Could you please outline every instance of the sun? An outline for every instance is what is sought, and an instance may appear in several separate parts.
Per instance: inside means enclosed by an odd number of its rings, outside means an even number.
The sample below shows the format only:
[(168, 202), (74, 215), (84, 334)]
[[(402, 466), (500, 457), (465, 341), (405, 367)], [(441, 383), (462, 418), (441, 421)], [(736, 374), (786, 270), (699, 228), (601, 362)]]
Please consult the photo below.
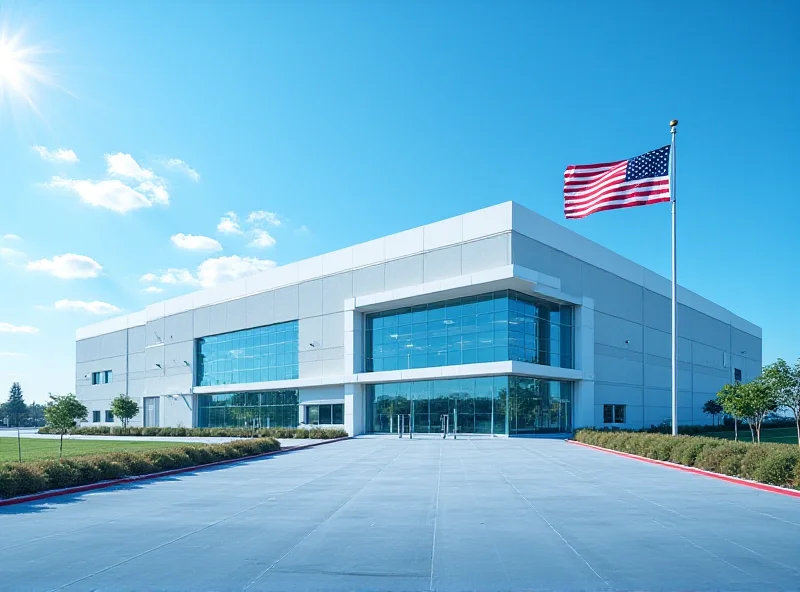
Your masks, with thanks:
[(16, 99), (21, 99), (36, 111), (34, 92), (37, 85), (53, 85), (43, 65), (39, 62), (39, 58), (43, 52), (39, 47), (23, 44), (21, 33), (11, 35), (4, 29), (0, 34), (0, 101)]

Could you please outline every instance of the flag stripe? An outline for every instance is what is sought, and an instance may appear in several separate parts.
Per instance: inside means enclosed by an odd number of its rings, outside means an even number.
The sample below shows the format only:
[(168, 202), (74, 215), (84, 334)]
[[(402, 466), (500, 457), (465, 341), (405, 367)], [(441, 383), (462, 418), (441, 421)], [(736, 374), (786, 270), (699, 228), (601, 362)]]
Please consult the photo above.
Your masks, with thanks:
[(645, 197), (650, 197), (669, 196), (669, 188), (665, 187), (659, 191), (655, 191), (647, 190), (630, 192), (625, 194), (609, 196), (597, 199), (590, 203), (573, 206), (565, 206), (565, 212), (573, 212), (577, 211), (590, 210), (595, 206), (599, 204), (604, 204), (614, 202), (625, 203), (626, 201)]
[(601, 168), (603, 167), (608, 168), (619, 164), (627, 161), (614, 161), (612, 162), (600, 163), (588, 165), (568, 165), (566, 171), (584, 169)]
[(624, 182), (626, 175), (625, 169), (618, 171), (611, 171), (602, 177), (588, 182), (576, 181), (565, 181), (565, 191), (577, 191), (588, 190), (614, 180), (618, 180)]
[(565, 180), (575, 179), (584, 182), (600, 177), (606, 174), (610, 171), (619, 170), (625, 170), (625, 166), (627, 165), (627, 161), (622, 161), (611, 167), (606, 167), (601, 169), (585, 170), (565, 171)]
[(654, 180), (650, 180), (644, 183), (640, 181), (634, 181), (626, 183), (616, 183), (598, 190), (586, 192), (578, 196), (565, 198), (565, 205), (580, 205), (589, 203), (597, 198), (612, 195), (621, 195), (639, 190), (664, 188), (668, 189), (669, 181), (667, 177)]
[(670, 200), (669, 173), (670, 145), (627, 160), (594, 164), (568, 166), (564, 174), (564, 210), (566, 218), (581, 218), (599, 211), (658, 203)]
[(585, 195), (594, 191), (600, 190), (611, 184), (625, 182), (625, 172), (623, 171), (610, 176), (606, 179), (600, 180), (598, 182), (589, 184), (569, 185), (565, 184), (565, 196), (574, 197)]
[(566, 215), (567, 218), (574, 219), (584, 218), (593, 213), (615, 209), (638, 206), (648, 205), (671, 201), (669, 196), (664, 197), (656, 198), (649, 198), (644, 201), (632, 203), (628, 203), (624, 205), (614, 204), (605, 204), (592, 209), (589, 211), (584, 211), (580, 213), (570, 213)]

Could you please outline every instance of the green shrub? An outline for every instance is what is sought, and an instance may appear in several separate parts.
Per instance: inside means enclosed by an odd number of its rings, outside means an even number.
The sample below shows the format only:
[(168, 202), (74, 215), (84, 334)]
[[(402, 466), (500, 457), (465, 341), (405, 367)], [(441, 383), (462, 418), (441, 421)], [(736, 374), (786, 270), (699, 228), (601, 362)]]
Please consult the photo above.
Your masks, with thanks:
[[(71, 435), (109, 435), (179, 437), (221, 437), (244, 438), (278, 438), (287, 439), (298, 438), (329, 439), (347, 437), (347, 432), (339, 428), (260, 428), (256, 429), (248, 428), (197, 428), (175, 427), (131, 427), (125, 428), (118, 426), (79, 426), (69, 431)], [(39, 429), (39, 434), (50, 434), (58, 433), (46, 426)]]
[(31, 494), (51, 488), (48, 483), (46, 478), (38, 466), (30, 466), (29, 464), (11, 463), (0, 464), (0, 498), (8, 498), (18, 496)]
[(796, 468), (800, 465), (800, 450), (793, 448), (785, 447), (787, 448), (776, 448), (770, 451), (769, 455), (759, 465), (754, 472), (753, 476), (756, 481), (771, 484), (785, 486), (793, 486)]
[(755, 474), (759, 466), (766, 460), (769, 455), (769, 450), (767, 445), (760, 446), (750, 446), (743, 458), (741, 464), (741, 476), (747, 479), (755, 480)]
[(279, 443), (273, 438), (258, 438), (204, 446), (189, 446), (139, 452), (118, 452), (28, 463), (0, 463), (0, 498), (7, 498), (49, 490), (82, 485), (129, 476), (144, 475), (167, 470), (208, 464), (216, 461), (242, 458), (281, 449)]
[(778, 485), (793, 485), (796, 470), (800, 462), (800, 450), (795, 446), (776, 444), (762, 444), (760, 445), (750, 445), (741, 462), (741, 476), (756, 481)]
[(737, 442), (705, 437), (682, 435), (676, 437), (654, 432), (649, 433), (609, 430), (591, 430), (586, 429), (575, 432), (575, 440), (589, 444), (689, 466), (694, 466), (702, 469), (770, 484), (800, 488), (800, 447), (787, 444), (756, 444), (748, 442)]
[(702, 469), (734, 476), (738, 476), (741, 471), (741, 462), (747, 450), (746, 444), (739, 442), (721, 441), (718, 445), (705, 447), (698, 455), (695, 461), (695, 466)]

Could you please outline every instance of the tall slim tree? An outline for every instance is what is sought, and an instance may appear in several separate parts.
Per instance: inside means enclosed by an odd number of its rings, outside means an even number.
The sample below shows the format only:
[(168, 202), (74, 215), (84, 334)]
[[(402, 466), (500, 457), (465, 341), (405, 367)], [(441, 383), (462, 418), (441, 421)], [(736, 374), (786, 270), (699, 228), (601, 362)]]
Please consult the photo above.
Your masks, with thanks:
[(739, 385), (725, 385), (718, 395), (725, 412), (733, 416), (746, 419), (751, 431), (751, 440), (760, 443), (761, 428), (764, 420), (770, 412), (776, 410), (778, 406), (777, 399), (773, 391), (761, 376), (751, 382)]
[(19, 426), (21, 421), (27, 416), (27, 407), (24, 401), (22, 388), (19, 382), (14, 382), (10, 388), (8, 400), (5, 406), (5, 411), (8, 415), (9, 419), (9, 425)]
[(45, 408), (45, 416), (48, 426), (52, 427), (57, 430), (60, 435), (59, 459), (63, 453), (63, 436), (80, 421), (85, 420), (88, 414), (87, 408), (73, 394), (69, 394), (62, 396), (51, 395), (51, 400)]
[[(738, 442), (738, 423), (743, 418), (739, 391), (742, 385), (738, 383), (724, 385), (717, 395), (717, 400), (722, 407), (724, 412), (734, 420), (735, 438)], [(752, 426), (751, 428), (751, 437), (752, 435)]]
[(785, 360), (780, 358), (775, 362), (764, 367), (762, 375), (765, 382), (773, 392), (777, 400), (778, 406), (791, 411), (795, 419), (798, 441), (800, 446), (800, 358), (792, 368)]
[(704, 404), (703, 409), (703, 413), (710, 415), (712, 418), (712, 424), (717, 425), (716, 419), (723, 411), (721, 404), (715, 399), (711, 399)]
[(111, 402), (111, 410), (114, 417), (119, 418), (122, 422), (123, 428), (127, 428), (129, 421), (139, 413), (139, 408), (138, 403), (125, 394), (120, 394)]
[(33, 402), (28, 405), (27, 417), (32, 421), (33, 425), (37, 426), (44, 425), (45, 420), (44, 417), (44, 412), (45, 406), (34, 402)]

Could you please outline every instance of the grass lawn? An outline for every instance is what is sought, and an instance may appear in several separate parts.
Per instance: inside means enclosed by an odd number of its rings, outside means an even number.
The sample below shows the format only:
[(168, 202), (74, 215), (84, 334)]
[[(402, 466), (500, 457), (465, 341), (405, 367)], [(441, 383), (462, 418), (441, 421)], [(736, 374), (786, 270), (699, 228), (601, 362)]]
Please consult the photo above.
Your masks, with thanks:
[[(77, 440), (64, 438), (64, 457), (122, 451), (131, 452), (190, 445), (192, 443), (145, 441), (141, 442), (119, 441)], [(22, 456), (23, 461), (45, 460), (59, 457), (59, 439), (45, 439), (21, 438)], [(18, 444), (16, 438), (1, 437), (0, 442), (0, 462), (7, 461), (18, 461)]]
[[(783, 427), (781, 428), (762, 428), (761, 435), (761, 442), (767, 442), (780, 443), (797, 444), (797, 432), (795, 427)], [(711, 437), (734, 440), (734, 431), (724, 432), (709, 432), (700, 435)], [(739, 431), (739, 440), (749, 442), (751, 438), (748, 426), (740, 426)]]

